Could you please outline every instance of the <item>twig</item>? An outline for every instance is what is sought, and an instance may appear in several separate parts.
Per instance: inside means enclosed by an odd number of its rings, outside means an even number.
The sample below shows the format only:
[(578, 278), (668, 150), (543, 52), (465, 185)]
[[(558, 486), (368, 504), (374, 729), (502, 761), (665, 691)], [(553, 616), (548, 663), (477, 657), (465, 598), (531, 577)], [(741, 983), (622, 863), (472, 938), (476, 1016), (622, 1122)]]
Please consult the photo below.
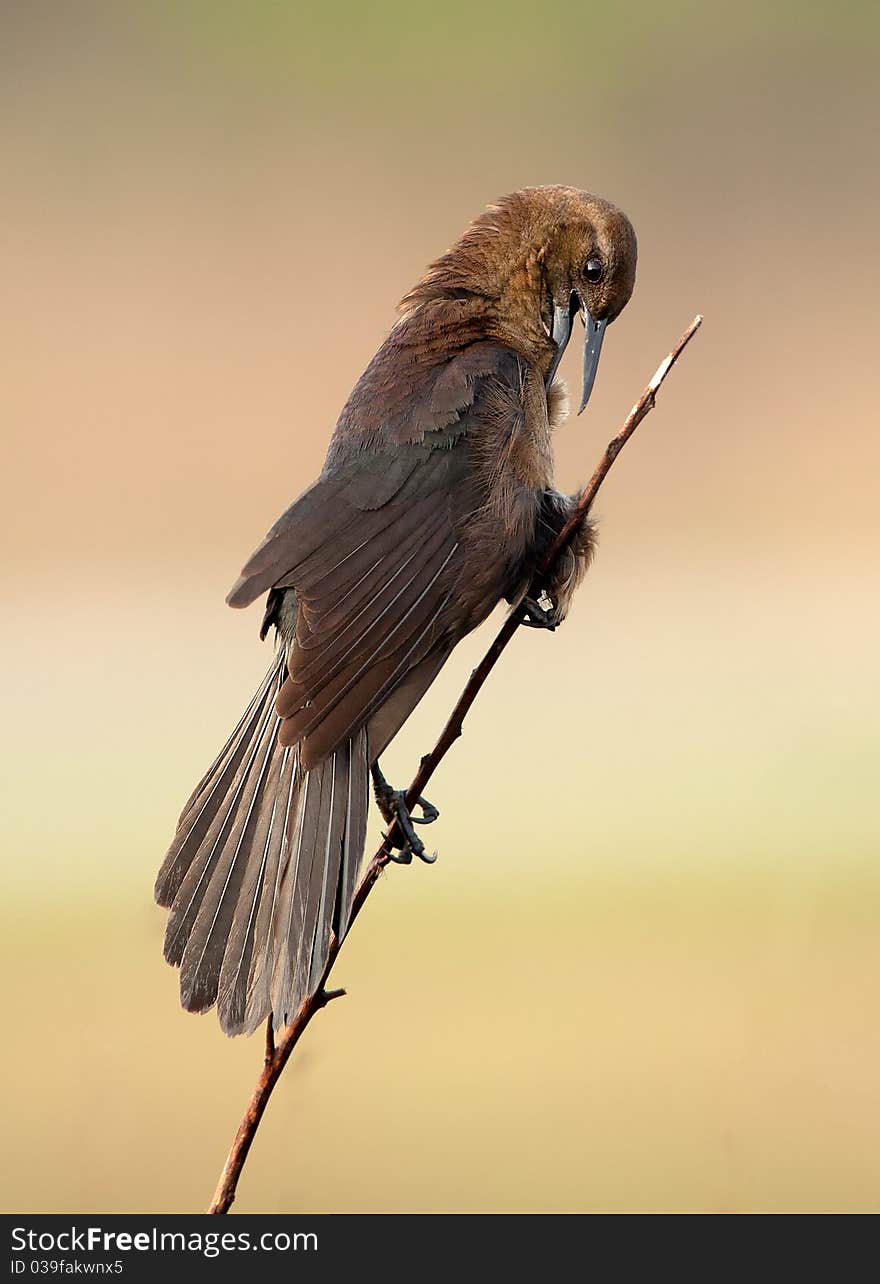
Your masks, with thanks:
[[(345, 994), (344, 989), (326, 990), (326, 983), (342, 944), (334, 934), (330, 941), (327, 962), (318, 984), (276, 1042), (270, 1017), (267, 1024), (265, 1064), (234, 1140), (209, 1210), (211, 1214), (226, 1214), (235, 1198), (238, 1181), (251, 1145), (275, 1084), (311, 1019), (332, 1000)], [(606, 450), (578, 502), (539, 566), (532, 592), (536, 596), (549, 571), (588, 516), (598, 492), (617, 455), (652, 408), (661, 385), (703, 320), (698, 314), (663, 361)], [(414, 806), (446, 753), (462, 733), (464, 720), (488, 676), (521, 623), (526, 610), (522, 604), (510, 613), (479, 665), (473, 671), (434, 748), (423, 757), (407, 793), (407, 806)], [(354, 921), (390, 858), (397, 824), (395, 820), (363, 874), (354, 897), (349, 925)]]

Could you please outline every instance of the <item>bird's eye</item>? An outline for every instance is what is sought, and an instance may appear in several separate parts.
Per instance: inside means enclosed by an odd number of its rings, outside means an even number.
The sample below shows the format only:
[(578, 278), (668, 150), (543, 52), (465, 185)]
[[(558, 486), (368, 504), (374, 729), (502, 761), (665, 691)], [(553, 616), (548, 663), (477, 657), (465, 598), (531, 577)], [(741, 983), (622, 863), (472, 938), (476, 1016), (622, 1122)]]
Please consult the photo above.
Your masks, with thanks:
[(591, 256), (585, 263), (583, 269), (583, 275), (586, 281), (592, 284), (598, 283), (602, 278), (604, 270), (604, 266), (602, 260), (596, 256)]

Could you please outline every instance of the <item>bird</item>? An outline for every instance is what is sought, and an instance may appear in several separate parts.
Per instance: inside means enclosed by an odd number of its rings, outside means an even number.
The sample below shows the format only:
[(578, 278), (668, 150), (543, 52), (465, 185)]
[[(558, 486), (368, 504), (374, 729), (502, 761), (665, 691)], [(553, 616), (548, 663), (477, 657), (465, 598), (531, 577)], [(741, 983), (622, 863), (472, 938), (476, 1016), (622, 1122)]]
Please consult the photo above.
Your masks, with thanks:
[(411, 811), (382, 773), (379, 759), (463, 637), (479, 626), (502, 600), (522, 609), (524, 625), (552, 629), (562, 622), (595, 548), (595, 529), (587, 521), (561, 557), (537, 601), (529, 592), (535, 569), (579, 498), (553, 488), (552, 432), (567, 415), (567, 392), (556, 371), (578, 317), (584, 325), (582, 412), (591, 394), (606, 328), (618, 317), (634, 291), (637, 239), (628, 217), (611, 202), (573, 187), (549, 184), (515, 191), (486, 207), (401, 300), (396, 321), (352, 391), (337, 420), (321, 475), (284, 511), (244, 566), (226, 601), (237, 609), (266, 599), (259, 638), (275, 633), (272, 663), (229, 739), (186, 803), (156, 881), (155, 900), (169, 910), (163, 955), (180, 970), (181, 1006), (195, 1013), (215, 1008), (226, 1035), (249, 1034), (268, 1019), (276, 1030), (288, 1024), (321, 980), (332, 939), (346, 934), (366, 839), (370, 790), (395, 842), (393, 860), (432, 860), (413, 826), (435, 822), (440, 812), (424, 798)]

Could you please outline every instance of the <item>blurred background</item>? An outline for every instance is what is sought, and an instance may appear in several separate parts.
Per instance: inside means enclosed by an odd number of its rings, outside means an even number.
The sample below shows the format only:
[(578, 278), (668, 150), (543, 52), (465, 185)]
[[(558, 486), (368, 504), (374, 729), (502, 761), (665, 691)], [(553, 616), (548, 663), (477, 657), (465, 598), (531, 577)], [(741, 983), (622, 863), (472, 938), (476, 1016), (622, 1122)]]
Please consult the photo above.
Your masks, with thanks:
[[(151, 886), (182, 804), (236, 719), (268, 663), (257, 612), (231, 613), (222, 601), (242, 562), (280, 511), (317, 474), (338, 409), (393, 320), (396, 300), (490, 199), (523, 185), (561, 181), (602, 193), (630, 213), (640, 240), (635, 298), (608, 337), (590, 412), (558, 432), (558, 477), (570, 489), (583, 480), (655, 367), (697, 310), (706, 323), (601, 493), (601, 555), (563, 631), (516, 638), (436, 778), (438, 864), (391, 870), (376, 890), (333, 975), (350, 995), (319, 1016), (275, 1095), (242, 1179), (236, 1210), (863, 1210), (876, 1207), (880, 1169), (880, 898), (878, 786), (880, 612), (877, 397), (877, 5), (803, 0), (594, 4), (402, 0), (310, 6), (267, 0), (58, 3), (1, 7), (2, 375), (5, 712), (2, 742), (5, 1149), (1, 1206), (14, 1211), (187, 1211), (205, 1208), (260, 1064), (261, 1039), (226, 1041), (213, 1018), (182, 1013)], [(402, 784), (433, 739), (499, 617), (461, 648), (387, 757), (386, 772)]]

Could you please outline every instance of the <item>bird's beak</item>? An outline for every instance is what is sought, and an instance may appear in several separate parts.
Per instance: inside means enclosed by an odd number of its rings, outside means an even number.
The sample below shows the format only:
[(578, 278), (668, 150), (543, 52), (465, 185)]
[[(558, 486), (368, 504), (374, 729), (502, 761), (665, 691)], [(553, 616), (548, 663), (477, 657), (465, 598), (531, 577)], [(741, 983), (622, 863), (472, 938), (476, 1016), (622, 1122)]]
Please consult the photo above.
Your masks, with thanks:
[(573, 318), (578, 308), (577, 295), (571, 294), (568, 307), (563, 307), (554, 303), (553, 322), (552, 326), (551, 337), (556, 346), (556, 352), (552, 360), (545, 382), (545, 388), (548, 392), (565, 351), (571, 334)]
[(585, 305), (581, 308), (585, 331), (582, 396), (578, 414), (582, 413), (590, 397), (595, 379), (606, 325), (606, 318), (596, 322)]
[(545, 387), (549, 389), (570, 338), (573, 319), (577, 312), (581, 313), (585, 328), (582, 396), (578, 414), (582, 412), (588, 402), (595, 379), (607, 320), (595, 321), (576, 293), (571, 294), (568, 308), (555, 304), (551, 337), (556, 346), (556, 351), (545, 381)]

